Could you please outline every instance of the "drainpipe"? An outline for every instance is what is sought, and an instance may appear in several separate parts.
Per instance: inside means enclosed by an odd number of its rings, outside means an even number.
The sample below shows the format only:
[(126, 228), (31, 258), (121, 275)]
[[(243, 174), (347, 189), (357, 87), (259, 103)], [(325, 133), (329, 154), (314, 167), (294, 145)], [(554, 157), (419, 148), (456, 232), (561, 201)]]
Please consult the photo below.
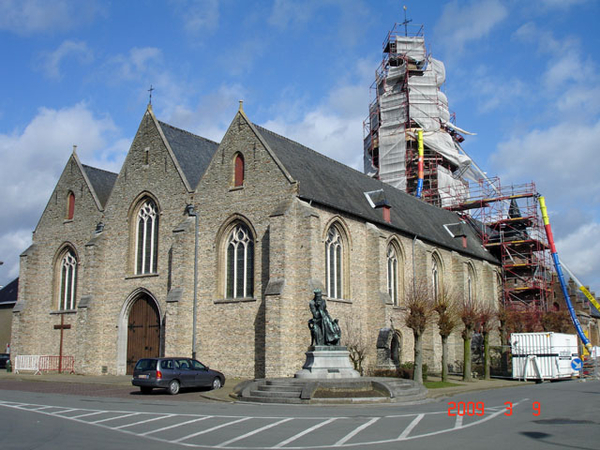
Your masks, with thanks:
[(197, 297), (198, 275), (198, 270), (197, 266), (198, 262), (198, 250), (199, 218), (197, 213), (195, 210), (193, 205), (189, 204), (186, 207), (186, 211), (189, 217), (195, 217), (194, 252), (194, 279), (193, 302), (192, 334), (192, 358), (196, 360), (197, 321)]

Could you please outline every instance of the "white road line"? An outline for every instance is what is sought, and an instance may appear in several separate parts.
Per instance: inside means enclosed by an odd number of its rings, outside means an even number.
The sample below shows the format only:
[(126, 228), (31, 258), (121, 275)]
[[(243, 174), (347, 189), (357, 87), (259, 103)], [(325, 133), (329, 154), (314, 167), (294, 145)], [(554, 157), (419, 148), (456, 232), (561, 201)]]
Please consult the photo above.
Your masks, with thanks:
[(244, 418), (223, 424), (189, 435), (183, 437), (175, 440), (171, 441), (173, 443), (177, 443), (190, 439), (194, 437), (214, 431), (218, 429), (222, 428), (238, 423), (251, 419), (253, 417), (244, 417)]
[[(61, 414), (75, 411), (79, 410), (76, 408), (72, 408), (70, 409), (62, 409), (62, 410), (51, 413), (52, 415), (56, 415), (58, 416)], [(59, 408), (61, 407), (57, 407), (55, 408)]]
[(150, 422), (167, 418), (175, 416), (175, 414), (166, 414), (160, 416), (137, 422), (129, 424), (122, 425), (117, 427), (112, 428), (117, 430), (141, 424)]
[(462, 427), (463, 423), (463, 416), (459, 415), (457, 415), (456, 418), (454, 429), (457, 429)]
[(334, 444), (334, 446), (340, 446), (342, 445), (360, 432), (371, 425), (376, 422), (381, 418), (377, 417), (372, 419), (366, 423), (357, 428)]
[(418, 424), (423, 418), (425, 414), (419, 414), (407, 427), (398, 438), (397, 440), (402, 440), (407, 438), (410, 433)]
[(280, 448), (300, 438), (305, 435), (310, 433), (315, 430), (324, 426), (338, 419), (339, 418), (330, 418), (330, 419), (315, 425), (277, 444), (271, 448), (275, 449)]
[(246, 438), (259, 433), (263, 431), (271, 428), (283, 423), (293, 420), (293, 418), (286, 418), (274, 423), (267, 425), (255, 430), (245, 434), (216, 445), (216, 448), (222, 448), (232, 443)]
[(96, 424), (119, 419), (132, 416), (138, 415), (141, 414), (137, 412), (135, 413), (125, 414), (123, 415), (112, 417), (107, 418), (98, 420), (97, 421), (89, 422), (88, 423), (92, 424)]
[(194, 419), (187, 421), (183, 422), (157, 429), (151, 430), (147, 432), (138, 434), (140, 436), (144, 436), (155, 433), (178, 427), (192, 423), (202, 421), (214, 417), (212, 416), (202, 416), (204, 417)]
[[(94, 412), (90, 412), (83, 414), (75, 416), (67, 417), (70, 419), (78, 419), (84, 417), (100, 414), (107, 413), (107, 411), (92, 411)], [(89, 422), (92, 423), (94, 422)]]

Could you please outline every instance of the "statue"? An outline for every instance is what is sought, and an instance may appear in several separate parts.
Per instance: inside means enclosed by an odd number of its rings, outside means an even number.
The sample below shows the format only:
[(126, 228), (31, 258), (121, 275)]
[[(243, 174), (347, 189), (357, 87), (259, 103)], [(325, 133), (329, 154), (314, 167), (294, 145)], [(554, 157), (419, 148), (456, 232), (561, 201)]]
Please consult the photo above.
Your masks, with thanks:
[(311, 346), (340, 346), (341, 332), (337, 319), (333, 320), (327, 310), (326, 302), (322, 297), (322, 293), (320, 289), (314, 291), (314, 297), (309, 303), (309, 305), (313, 318), (308, 321), (308, 326), (311, 332)]

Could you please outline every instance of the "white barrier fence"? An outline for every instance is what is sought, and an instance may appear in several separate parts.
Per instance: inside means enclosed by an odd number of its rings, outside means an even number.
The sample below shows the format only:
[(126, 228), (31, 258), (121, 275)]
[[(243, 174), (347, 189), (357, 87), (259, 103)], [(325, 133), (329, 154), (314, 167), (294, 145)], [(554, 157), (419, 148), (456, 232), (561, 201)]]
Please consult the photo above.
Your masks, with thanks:
[(37, 374), (40, 373), (40, 361), (41, 355), (18, 355), (15, 359), (15, 365), (14, 369), (15, 373), (19, 373), (21, 371), (33, 371)]
[(36, 374), (40, 374), (43, 372), (65, 372), (74, 373), (74, 356), (61, 356), (63, 357), (48, 355), (18, 355), (15, 359), (15, 373), (19, 373), (21, 371), (32, 371)]

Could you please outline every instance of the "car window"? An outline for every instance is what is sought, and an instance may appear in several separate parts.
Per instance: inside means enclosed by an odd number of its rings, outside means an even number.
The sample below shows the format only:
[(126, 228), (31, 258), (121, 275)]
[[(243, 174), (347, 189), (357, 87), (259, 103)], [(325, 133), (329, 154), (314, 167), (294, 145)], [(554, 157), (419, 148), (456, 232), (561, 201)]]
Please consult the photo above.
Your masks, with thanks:
[(172, 370), (174, 368), (173, 364), (173, 360), (162, 360), (160, 364), (161, 369), (168, 369)]
[(178, 369), (183, 370), (189, 370), (190, 368), (189, 360), (185, 359), (179, 359), (181, 360), (177, 360), (177, 363)]
[(191, 360), (192, 365), (193, 369), (197, 370), (201, 370), (205, 369), (205, 366), (203, 364), (196, 360)]
[(143, 371), (148, 370), (154, 370), (156, 366), (156, 360), (154, 359), (140, 359), (137, 363), (134, 370), (139, 370)]

